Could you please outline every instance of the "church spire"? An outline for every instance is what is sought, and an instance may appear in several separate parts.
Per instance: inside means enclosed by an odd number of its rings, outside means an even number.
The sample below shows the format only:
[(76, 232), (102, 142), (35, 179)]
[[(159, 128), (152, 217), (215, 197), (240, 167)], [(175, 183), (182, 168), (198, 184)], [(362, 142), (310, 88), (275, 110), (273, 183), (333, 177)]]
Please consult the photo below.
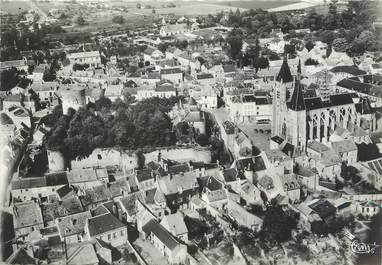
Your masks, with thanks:
[(279, 83), (280, 82), (284, 83), (293, 82), (293, 77), (290, 70), (287, 60), (287, 55), (284, 55), (284, 59), (282, 64), (278, 75), (276, 79)]
[(301, 84), (299, 79), (297, 79), (295, 85), (295, 86), (291, 99), (289, 103), (289, 108), (292, 110), (297, 111), (306, 110), (305, 105), (303, 93), (303, 89), (302, 84)]
[(301, 61), (299, 58), (299, 62), (297, 68), (297, 75), (299, 78), (300, 80), (301, 74)]

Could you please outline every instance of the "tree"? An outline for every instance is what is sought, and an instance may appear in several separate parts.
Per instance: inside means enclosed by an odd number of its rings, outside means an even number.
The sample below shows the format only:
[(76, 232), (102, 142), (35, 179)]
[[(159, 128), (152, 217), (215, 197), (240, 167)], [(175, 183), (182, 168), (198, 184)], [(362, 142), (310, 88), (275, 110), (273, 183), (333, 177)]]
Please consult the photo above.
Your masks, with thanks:
[(248, 57), (251, 63), (252, 67), (256, 66), (255, 65), (255, 61), (259, 56), (261, 49), (261, 47), (258, 39), (256, 39), (255, 45), (249, 47), (246, 52), (246, 57)]
[(312, 233), (319, 235), (320, 236), (329, 234), (328, 233), (328, 228), (325, 222), (323, 221), (313, 221), (311, 224), (311, 229)]
[(309, 41), (305, 43), (305, 48), (309, 51), (311, 51), (315, 46), (315, 44), (311, 41)]
[(336, 36), (335, 35), (334, 31), (330, 30), (326, 30), (322, 32), (319, 35), (319, 39), (323, 42), (329, 45), (332, 44), (332, 43)]
[(203, 134), (199, 134), (196, 138), (196, 141), (199, 145), (204, 146), (208, 145), (209, 143), (209, 139), (207, 135)]
[(110, 108), (112, 104), (111, 100), (109, 98), (102, 96), (102, 97), (95, 101), (95, 109), (98, 111), (102, 110), (103, 108), (110, 109)]
[(70, 122), (69, 127), (67, 131), (67, 136), (64, 141), (66, 147), (68, 148), (67, 157), (71, 159), (79, 158), (83, 158), (88, 156), (92, 153), (94, 149), (98, 147), (102, 147), (105, 142), (107, 134), (107, 131), (101, 118), (93, 113), (81, 107), (74, 115)]
[(263, 230), (266, 236), (280, 243), (287, 241), (291, 238), (291, 231), (297, 227), (297, 223), (298, 217), (293, 217), (284, 212), (279, 206), (274, 206), (269, 208), (268, 208), (265, 214), (263, 221)]
[(84, 23), (86, 23), (84, 18), (80, 15), (80, 16), (77, 17), (76, 22), (77, 25), (82, 26), (86, 24)]
[(230, 47), (230, 54), (231, 58), (235, 60), (239, 59), (239, 55), (241, 54), (241, 51), (243, 43), (242, 38), (243, 40), (243, 34), (241, 30), (239, 29), (234, 29), (228, 33), (227, 41)]
[(349, 44), (345, 38), (337, 38), (333, 40), (332, 46), (335, 51), (340, 52), (346, 52), (348, 50), (349, 46)]
[(162, 52), (163, 53), (165, 53), (168, 46), (168, 44), (166, 43), (160, 43), (158, 46), (158, 50)]
[(146, 67), (150, 65), (150, 62), (149, 61), (145, 61), (145, 63), (144, 63)]
[(12, 68), (4, 70), (0, 72), (0, 90), (3, 91), (7, 91), (11, 89), (17, 85), (21, 78), (20, 76), (20, 72), (14, 67), (12, 67)]
[(331, 0), (330, 4), (329, 5), (329, 9), (328, 13), (324, 19), (324, 25), (325, 29), (329, 29), (332, 30), (337, 28), (339, 23), (339, 17), (337, 13), (337, 4), (338, 0)]
[(43, 74), (43, 80), (46, 81), (52, 81), (56, 80), (56, 73), (58, 66), (56, 67), (53, 62), (50, 66), (51, 67), (46, 68)]
[(121, 24), (120, 25), (125, 23), (125, 18), (124, 20), (123, 16), (119, 16), (121, 15), (117, 16), (116, 16), (112, 18), (112, 22), (117, 24)]
[(258, 58), (255, 62), (255, 66), (256, 70), (261, 69), (265, 69), (269, 67), (269, 60), (265, 57), (262, 56)]
[(89, 64), (81, 64), (75, 63), (73, 66), (73, 71), (83, 71), (87, 69), (88, 67), (89, 69)]

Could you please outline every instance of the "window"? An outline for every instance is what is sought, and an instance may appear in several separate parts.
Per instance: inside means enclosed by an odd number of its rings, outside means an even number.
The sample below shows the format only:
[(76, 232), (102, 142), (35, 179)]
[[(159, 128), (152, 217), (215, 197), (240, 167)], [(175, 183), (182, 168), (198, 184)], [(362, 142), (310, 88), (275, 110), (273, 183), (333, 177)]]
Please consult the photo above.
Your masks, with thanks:
[(110, 242), (111, 238), (111, 234), (108, 234), (108, 239)]
[(117, 236), (117, 233), (115, 231), (113, 234), (113, 235), (114, 240)]
[(120, 232), (121, 237), (122, 236), (124, 235), (124, 231), (122, 229)]

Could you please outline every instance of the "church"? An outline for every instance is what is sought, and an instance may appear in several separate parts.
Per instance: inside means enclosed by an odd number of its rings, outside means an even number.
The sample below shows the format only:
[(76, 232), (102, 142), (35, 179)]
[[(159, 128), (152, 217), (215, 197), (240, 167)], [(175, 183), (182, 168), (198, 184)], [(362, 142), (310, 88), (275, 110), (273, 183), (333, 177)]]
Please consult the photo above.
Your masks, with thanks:
[(309, 141), (316, 141), (328, 145), (332, 134), (340, 128), (347, 130), (351, 133), (362, 131), (366, 133), (376, 130), (376, 120), (375, 113), (367, 98), (362, 98), (354, 93), (337, 93), (334, 87), (330, 94), (320, 95), (317, 89), (308, 89), (300, 83), (301, 77), (301, 63), (299, 63), (296, 77), (292, 76), (287, 60), (285, 57), (273, 88), (273, 108), (272, 139), (277, 139), (277, 143), (287, 142), (292, 150), (296, 154), (305, 152)]

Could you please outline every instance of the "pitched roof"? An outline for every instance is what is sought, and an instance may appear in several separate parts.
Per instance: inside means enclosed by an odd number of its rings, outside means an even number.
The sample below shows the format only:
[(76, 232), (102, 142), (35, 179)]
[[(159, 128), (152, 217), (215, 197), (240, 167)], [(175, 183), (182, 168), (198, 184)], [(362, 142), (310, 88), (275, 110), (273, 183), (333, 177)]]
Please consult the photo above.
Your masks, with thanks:
[(67, 261), (69, 265), (88, 264), (98, 264), (99, 262), (97, 255), (92, 244), (88, 242), (84, 243), (69, 244), (67, 247), (68, 260)]
[(188, 172), (185, 172), (180, 174), (171, 176), (167, 176), (160, 178), (158, 182), (161, 189), (165, 195), (169, 195), (173, 194), (178, 193), (180, 189), (184, 191), (200, 187), (197, 180), (198, 176), (195, 172), (191, 171)]
[(304, 99), (303, 90), (302, 84), (298, 81), (295, 86), (291, 99), (289, 103), (289, 108), (292, 110), (297, 111), (301, 111), (306, 109), (305, 107), (305, 103)]
[(277, 76), (276, 80), (280, 82), (287, 83), (287, 82), (291, 82), (293, 81), (293, 77), (290, 70), (286, 57), (285, 56), (282, 64), (278, 75)]
[(330, 148), (325, 145), (317, 141), (313, 140), (313, 141), (308, 142), (307, 147), (315, 151), (320, 153), (323, 152), (330, 150), (328, 149)]
[(207, 193), (207, 197), (209, 201), (210, 202), (214, 202), (222, 200), (228, 199), (226, 191), (224, 189), (220, 189), (218, 190), (208, 191)]
[(89, 232), (90, 236), (94, 236), (102, 234), (111, 231), (125, 227), (125, 225), (116, 217), (112, 214), (111, 213), (107, 213), (105, 214), (96, 216), (88, 219), (88, 224)]
[(154, 177), (152, 173), (152, 169), (150, 168), (144, 168), (146, 169), (138, 170), (137, 170), (136, 174), (138, 182), (147, 181), (145, 180), (153, 179)]
[(186, 163), (181, 163), (183, 164), (179, 164), (173, 165), (168, 167), (168, 172), (171, 174), (178, 174), (183, 172), (187, 172), (190, 171), (190, 168), (188, 164)]
[(91, 189), (87, 189), (85, 190), (85, 194), (81, 199), (82, 204), (86, 207), (87, 206), (101, 202), (104, 202), (108, 200), (112, 197), (110, 192), (104, 184), (98, 186), (96, 186)]
[(32, 201), (25, 201), (27, 202), (23, 202), (14, 204), (13, 213), (14, 211), (14, 224), (15, 228), (21, 228), (34, 225), (42, 224), (43, 220), (41, 210), (38, 204)]
[(172, 250), (180, 244), (165, 228), (154, 219), (151, 219), (150, 221), (145, 224), (142, 228), (145, 233), (149, 234), (153, 233), (165, 246)]
[(336, 66), (330, 70), (330, 71), (334, 73), (338, 73), (342, 72), (350, 74), (355, 76), (359, 75), (363, 75), (367, 73), (366, 72), (362, 70), (355, 66), (343, 65), (341, 66)]
[(176, 212), (176, 213), (168, 215), (167, 215), (163, 218), (162, 222), (166, 221), (168, 224), (170, 228), (170, 230), (172, 230), (175, 235), (181, 235), (189, 232), (188, 231), (188, 230), (183, 219), (183, 217), (181, 213), (180, 212)]
[(234, 168), (227, 168), (229, 169), (224, 169), (223, 172), (223, 176), (225, 181), (228, 182), (235, 181), (237, 178), (238, 173), (236, 169)]
[(224, 73), (236, 72), (236, 68), (235, 65), (231, 64), (227, 64), (222, 66)]
[(196, 75), (196, 79), (198, 80), (207, 79), (211, 79), (215, 77), (210, 73), (200, 73)]
[(136, 213), (136, 200), (141, 199), (142, 199), (142, 197), (141, 193), (137, 192), (136, 193), (132, 193), (127, 195), (127, 196), (122, 198), (120, 201), (123, 206), (126, 210), (129, 215), (130, 216), (134, 216)]
[(146, 198), (146, 203), (150, 204), (154, 204), (156, 202), (160, 203), (165, 202), (166, 202), (164, 195), (161, 191), (160, 189), (154, 188), (150, 190), (148, 190), (145, 192)]
[(324, 219), (333, 214), (335, 214), (336, 210), (336, 208), (330, 203), (326, 200), (321, 199), (309, 205), (309, 207), (315, 211), (322, 219)]
[(163, 68), (165, 69), (161, 69), (160, 72), (161, 75), (171, 74), (175, 74), (182, 73), (182, 70), (179, 68)]
[(12, 255), (6, 260), (6, 264), (36, 264), (36, 260), (29, 255), (24, 248), (20, 248), (13, 252)]
[(357, 150), (357, 147), (355, 143), (350, 139), (346, 139), (348, 140), (344, 140), (335, 142), (332, 143), (332, 147), (336, 152), (340, 153), (353, 151)]
[(89, 211), (86, 212), (84, 212), (67, 216), (60, 218), (62, 219), (58, 221), (58, 228), (62, 236), (69, 236), (71, 235), (83, 233), (86, 222), (88, 218), (91, 218), (91, 215)]

